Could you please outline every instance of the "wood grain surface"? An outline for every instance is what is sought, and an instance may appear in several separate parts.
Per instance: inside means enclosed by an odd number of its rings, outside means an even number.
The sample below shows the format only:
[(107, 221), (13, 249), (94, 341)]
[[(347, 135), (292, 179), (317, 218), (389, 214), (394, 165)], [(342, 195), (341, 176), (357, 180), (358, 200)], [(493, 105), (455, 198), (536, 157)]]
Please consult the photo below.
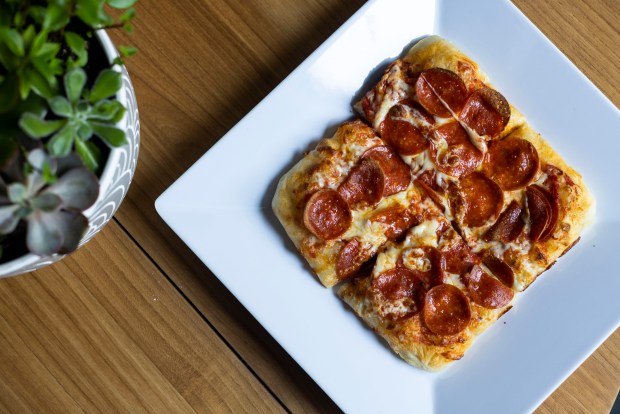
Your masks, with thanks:
[[(134, 36), (118, 31), (110, 33), (117, 44), (134, 44), (141, 52), (127, 62), (140, 107), (142, 138), (138, 168), (128, 196), (116, 217), (94, 240), (70, 257), (50, 267), (30, 274), (0, 281), (0, 412), (179, 412), (339, 412), (338, 407), (286, 353), (161, 220), (153, 208), (155, 199), (362, 5), (364, 1), (312, 0), (301, 2), (290, 0), (139, 0)], [(620, 102), (620, 30), (620, 2), (610, 1), (516, 0), (515, 4), (618, 106)], [(541, 413), (574, 412), (607, 413), (620, 386), (620, 332), (616, 332), (537, 409)]]

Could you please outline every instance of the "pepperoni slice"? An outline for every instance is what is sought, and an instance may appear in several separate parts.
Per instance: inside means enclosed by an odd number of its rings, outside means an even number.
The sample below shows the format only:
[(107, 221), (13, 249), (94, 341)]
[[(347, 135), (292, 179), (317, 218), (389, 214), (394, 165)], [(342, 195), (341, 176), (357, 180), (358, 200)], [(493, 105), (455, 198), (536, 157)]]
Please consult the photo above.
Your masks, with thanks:
[[(551, 214), (549, 222), (547, 227), (543, 233), (541, 234), (540, 239), (542, 241), (548, 240), (554, 233), (559, 219), (560, 199), (559, 200), (557, 177), (551, 184), (551, 191), (547, 191), (543, 188), (536, 185), (547, 198), (551, 207)], [(568, 178), (568, 174), (564, 176)]]
[(373, 289), (380, 291), (387, 300), (393, 301), (407, 297), (413, 297), (415, 289), (420, 288), (423, 282), (419, 277), (417, 273), (405, 267), (397, 266), (378, 275), (372, 282)]
[[(451, 122), (438, 127), (434, 132), (434, 139), (430, 140), (430, 150), (431, 158), (439, 171), (454, 177), (459, 177), (468, 173), (476, 169), (481, 163), (483, 159), (483, 153), (476, 148), (463, 128), (458, 122)], [(447, 143), (447, 150), (445, 147)]]
[(439, 285), (445, 283), (446, 279), (446, 274), (447, 262), (445, 256), (437, 248), (433, 247), (426, 247), (429, 257), (431, 264), (431, 275), (430, 286)]
[(459, 237), (456, 242), (449, 247), (443, 250), (443, 255), (445, 256), (446, 264), (446, 270), (451, 273), (461, 275), (467, 272), (476, 264), (480, 262), (479, 257), (474, 254), (464, 241)]
[(384, 195), (386, 197), (407, 189), (411, 180), (411, 172), (410, 168), (398, 155), (393, 149), (387, 146), (377, 146), (366, 151), (361, 158), (371, 158), (378, 162), (383, 172), (385, 179)]
[(551, 217), (551, 206), (545, 194), (536, 186), (530, 186), (526, 188), (527, 205), (531, 224), (529, 236), (531, 240), (535, 242), (538, 241), (548, 225)]
[(374, 213), (370, 218), (370, 222), (377, 222), (385, 225), (384, 233), (387, 238), (394, 241), (400, 238), (408, 229), (417, 224), (417, 219), (404, 207), (399, 205), (395, 205)]
[(458, 190), (459, 197), (455, 207), (458, 209), (462, 208), (463, 217), (462, 220), (463, 224), (473, 227), (479, 227), (486, 223), (489, 219), (498, 217), (502, 209), (504, 200), (501, 188), (493, 181), (480, 172), (473, 172), (460, 179)]
[(424, 191), (427, 195), (437, 206), (443, 213), (445, 209), (443, 198), (438, 194), (444, 190), (437, 184), (435, 178), (435, 170), (427, 170), (420, 175), (416, 178), (415, 183), (419, 185)]
[(400, 301), (403, 306), (385, 308), (381, 310), (385, 317), (395, 320), (401, 320), (414, 315), (420, 310), (423, 301), (422, 297), (425, 291), (422, 280), (416, 272), (401, 266), (386, 271), (377, 276), (372, 283), (372, 287), (373, 291), (380, 294), (386, 300), (390, 302), (395, 302)]
[(471, 319), (471, 312), (468, 299), (459, 289), (452, 285), (448, 284), (442, 284), (431, 289), (426, 293), (422, 316), (425, 324), (433, 333), (440, 335), (454, 335), (466, 329)]
[(488, 176), (498, 183), (503, 190), (510, 191), (525, 187), (534, 180), (540, 169), (540, 163), (538, 154), (535, 148), (530, 142), (523, 139), (514, 137), (492, 142), (489, 146), (487, 156), (483, 164), (483, 169)]
[(335, 190), (329, 189), (321, 189), (314, 193), (307, 202), (305, 207), (303, 220), (306, 228), (321, 240), (329, 240), (338, 238), (341, 235), (351, 226), (352, 218), (351, 212), (345, 200)]
[(503, 95), (491, 88), (484, 87), (473, 92), (468, 98), (458, 118), (475, 131), (479, 135), (485, 137), (490, 140), (498, 137), (508, 123), (511, 115), (510, 107)]
[(373, 205), (379, 202), (383, 196), (385, 185), (385, 177), (383, 171), (378, 162), (370, 158), (366, 158), (361, 160), (350, 172), (348, 176), (343, 183), (339, 186), (338, 191), (345, 201), (353, 208), (360, 206)]
[(472, 270), (464, 279), (466, 285), (470, 296), (475, 303), (485, 308), (494, 309), (501, 308), (509, 304), (514, 295), (514, 291), (482, 270), (480, 266), (475, 265)]
[(506, 263), (502, 260), (490, 254), (483, 255), (482, 261), (492, 273), (498, 279), (507, 287), (511, 287), (514, 285), (514, 281), (515, 277), (512, 268)]
[(430, 113), (442, 117), (451, 117), (451, 112), (458, 113), (463, 108), (467, 95), (467, 90), (465, 85), (461, 78), (455, 73), (449, 70), (438, 68), (434, 68), (421, 72), (416, 83), (416, 96), (421, 105)]
[(355, 274), (372, 255), (370, 249), (364, 249), (358, 238), (357, 237), (348, 241), (339, 252), (336, 263), (336, 275), (340, 281), (346, 279)]
[(499, 240), (503, 243), (508, 243), (515, 240), (523, 230), (524, 224), (521, 215), (524, 209), (514, 199), (500, 215), (498, 219), (487, 231), (482, 237), (485, 241)]
[(406, 114), (406, 109), (401, 105), (395, 105), (389, 111), (387, 116), (382, 122), (380, 126), (380, 133), (383, 140), (395, 147), (400, 154), (405, 155), (415, 155), (424, 151), (427, 147), (427, 140), (419, 129), (411, 122), (403, 118)]

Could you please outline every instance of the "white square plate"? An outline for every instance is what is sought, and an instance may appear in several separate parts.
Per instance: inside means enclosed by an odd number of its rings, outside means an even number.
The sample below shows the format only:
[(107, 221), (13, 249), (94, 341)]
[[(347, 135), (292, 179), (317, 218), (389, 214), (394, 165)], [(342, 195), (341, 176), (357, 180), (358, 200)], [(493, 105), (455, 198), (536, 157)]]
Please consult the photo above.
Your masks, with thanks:
[[(620, 225), (617, 164), (620, 151), (620, 113), (509, 1), (444, 1), (376, 0), (363, 7), (179, 179), (155, 202), (158, 213), (255, 317), (345, 412), (522, 412), (535, 409), (620, 323), (617, 294), (620, 290), (616, 259), (620, 238)], [(585, 232), (581, 242), (523, 294), (510, 312), (479, 338), (463, 359), (437, 375), (408, 366), (391, 352), (333, 293), (320, 285), (299, 256), (269, 207), (278, 179), (322, 136), (330, 135), (340, 123), (352, 117), (351, 101), (375, 79), (388, 62), (400, 55), (418, 37), (439, 33), (476, 60), (498, 88), (567, 161), (583, 174), (598, 203), (597, 222)]]

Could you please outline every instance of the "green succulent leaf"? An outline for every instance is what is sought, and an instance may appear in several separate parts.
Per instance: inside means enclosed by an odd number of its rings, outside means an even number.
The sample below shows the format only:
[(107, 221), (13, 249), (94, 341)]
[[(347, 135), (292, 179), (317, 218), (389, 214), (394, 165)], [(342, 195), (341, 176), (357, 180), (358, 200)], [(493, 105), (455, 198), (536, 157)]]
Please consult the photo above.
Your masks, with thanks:
[(101, 152), (97, 146), (91, 141), (85, 142), (81, 140), (75, 140), (75, 148), (78, 155), (88, 169), (93, 172), (97, 171), (100, 165), (102, 156)]
[(41, 139), (55, 132), (63, 126), (67, 122), (63, 120), (46, 121), (31, 113), (26, 112), (22, 115), (19, 121), (20, 128), (30, 137), (36, 139)]
[(93, 28), (97, 28), (112, 24), (114, 19), (106, 14), (103, 8), (104, 3), (100, 1), (86, 0), (76, 0), (76, 15), (85, 23)]
[(56, 90), (56, 84), (55, 79), (52, 78), (54, 82), (50, 83), (48, 78), (47, 80), (40, 72), (29, 68), (25, 68), (22, 74), (22, 78), (27, 81), (29, 86), (36, 94), (45, 98), (51, 98), (55, 94)]
[(52, 193), (46, 192), (31, 199), (30, 202), (31, 207), (36, 210), (41, 210), (45, 212), (52, 212), (56, 210), (60, 207), (62, 203), (62, 199), (57, 195)]
[(129, 46), (127, 46), (119, 45), (118, 49), (122, 57), (129, 57), (135, 55), (137, 52), (137, 48)]
[(0, 234), (4, 235), (12, 233), (15, 229), (20, 219), (15, 213), (19, 206), (17, 205), (6, 205), (4, 206), (0, 206)]
[(135, 4), (137, 0), (106, 0), (106, 3), (110, 6), (114, 8), (121, 9), (129, 8)]
[(90, 92), (89, 98), (89, 102), (94, 103), (100, 100), (108, 98), (114, 95), (121, 88), (122, 84), (121, 74), (120, 73), (110, 69), (106, 69), (99, 74)]
[(120, 120), (126, 111), (124, 106), (118, 101), (114, 100), (102, 100), (94, 104), (88, 117), (90, 119), (110, 121), (116, 122), (117, 117)]
[(56, 183), (44, 190), (44, 193), (52, 193), (58, 196), (62, 201), (62, 207), (66, 209), (73, 209), (83, 211), (95, 203), (99, 193), (99, 183), (97, 178), (91, 171), (83, 167), (72, 169), (61, 176)]
[(78, 248), (80, 240), (88, 228), (88, 220), (83, 215), (72, 212), (61, 212), (62, 219), (59, 224), (59, 228), (63, 229), (64, 235), (63, 245), (58, 253), (65, 254), (70, 253)]
[(71, 103), (74, 104), (77, 102), (81, 95), (85, 84), (87, 76), (85, 71), (80, 68), (76, 68), (68, 71), (65, 76), (64, 79), (66, 95)]
[(49, 255), (56, 253), (60, 250), (63, 245), (64, 237), (62, 232), (59, 227), (58, 222), (60, 215), (60, 211), (48, 213), (38, 210), (29, 215), (28, 220), (28, 225), (26, 239), (26, 243), (28, 248), (31, 252), (42, 256)]
[[(42, 58), (43, 61), (46, 61), (57, 55), (60, 50), (61, 44), (44, 41), (39, 45), (35, 45), (37, 46), (36, 51), (32, 53), (32, 58)], [(41, 42), (41, 39), (37, 38), (37, 42)]]
[(48, 169), (53, 173), (56, 171), (57, 166), (55, 160), (48, 155), (43, 149), (39, 148), (33, 150), (28, 153), (27, 160), (30, 165), (35, 169), (41, 171)]
[(86, 47), (86, 41), (79, 35), (75, 33), (67, 31), (65, 34), (65, 39), (69, 47), (72, 51), (78, 58), (74, 63), (78, 66), (83, 66), (87, 63), (88, 59), (88, 55)]
[(21, 76), (19, 76), (19, 89), (21, 100), (26, 100), (30, 92), (31, 88), (31, 84), (28, 76), (27, 75), (27, 69), (20, 72)]
[(22, 34), (23, 39), (24, 43), (25, 49), (29, 49), (30, 48), (35, 35), (35, 29), (33, 25), (29, 25), (26, 29)]
[(122, 130), (108, 124), (101, 123), (97, 122), (92, 122), (91, 125), (93, 127), (94, 133), (105, 141), (109, 145), (113, 147), (119, 147), (124, 145), (128, 142), (125, 134)]
[(34, 6), (34, 5), (29, 7), (28, 12), (29, 16), (37, 23), (42, 24), (45, 18), (45, 17), (47, 10), (45, 7), (41, 6)]
[(45, 163), (43, 166), (42, 171), (43, 179), (46, 185), (47, 184), (52, 184), (56, 182), (57, 181), (57, 177), (54, 172), (53, 168), (51, 167), (49, 163)]
[(0, 27), (0, 39), (8, 48), (12, 53), (19, 57), (23, 57), (25, 54), (24, 40), (23, 39), (17, 30), (6, 27)]
[(51, 32), (59, 30), (63, 27), (67, 25), (69, 21), (69, 16), (64, 7), (60, 5), (54, 4), (50, 4), (47, 8), (43, 22), (42, 27), (46, 30)]
[(42, 31), (37, 33), (34, 38), (30, 47), (29, 54), (30, 57), (35, 57), (39, 56), (44, 52), (43, 47), (47, 40), (47, 31)]
[(21, 183), (18, 182), (7, 185), (7, 193), (10, 201), (15, 204), (19, 204), (25, 200), (27, 196), (27, 189), (25, 185)]
[(59, 253), (64, 254), (70, 253), (75, 250), (76, 250), (82, 237), (88, 228), (88, 221), (82, 214), (75, 212), (59, 211), (56, 220), (56, 225), (63, 235), (63, 242), (61, 248), (59, 249)]
[(51, 138), (47, 145), (48, 150), (51, 156), (56, 157), (63, 157), (68, 155), (72, 148), (75, 137), (76, 131), (76, 127), (72, 124), (68, 123), (55, 134)]
[(15, 210), (14, 215), (20, 219), (26, 219), (33, 211), (32, 207), (26, 206), (16, 206), (19, 207)]
[(48, 100), (48, 103), (53, 113), (59, 116), (64, 117), (69, 117), (73, 115), (73, 108), (71, 104), (68, 99), (63, 96), (56, 96)]
[(85, 122), (78, 127), (77, 133), (79, 140), (77, 141), (85, 141), (89, 140), (92, 137), (93, 133), (93, 129), (92, 127), (89, 123)]
[(124, 23), (128, 22), (134, 18), (135, 18), (136, 12), (134, 8), (131, 8), (127, 10), (119, 17), (119, 21)]

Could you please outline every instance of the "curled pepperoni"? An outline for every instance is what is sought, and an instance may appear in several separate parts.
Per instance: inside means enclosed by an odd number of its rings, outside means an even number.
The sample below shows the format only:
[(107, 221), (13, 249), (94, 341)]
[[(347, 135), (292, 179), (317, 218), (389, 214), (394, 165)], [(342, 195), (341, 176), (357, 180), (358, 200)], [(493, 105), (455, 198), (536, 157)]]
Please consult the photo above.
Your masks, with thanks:
[(462, 212), (463, 216), (462, 220), (463, 224), (473, 227), (479, 227), (486, 223), (491, 218), (497, 218), (501, 211), (504, 202), (502, 190), (497, 184), (482, 173), (478, 172), (473, 172), (460, 179), (458, 190), (458, 201), (455, 206), (457, 209), (462, 208)]
[(487, 231), (482, 237), (485, 241), (497, 240), (503, 243), (508, 243), (515, 240), (523, 230), (524, 223), (521, 217), (523, 209), (514, 199), (500, 215), (498, 219)]
[(535, 242), (539, 240), (549, 224), (551, 216), (551, 206), (549, 201), (539, 187), (535, 186), (529, 186), (526, 190), (527, 204), (530, 220), (530, 229), (529, 236), (531, 240)]
[(445, 209), (443, 197), (439, 194), (445, 192), (437, 183), (435, 179), (435, 170), (426, 170), (416, 178), (415, 183), (419, 185), (424, 191), (427, 195), (437, 206), (443, 212)]
[(339, 280), (344, 280), (355, 274), (362, 266), (365, 262), (369, 260), (372, 255), (370, 249), (363, 248), (362, 244), (356, 236), (355, 238), (351, 239), (343, 246), (338, 255), (336, 263), (336, 274)]
[(313, 194), (305, 205), (303, 221), (307, 229), (320, 239), (325, 240), (329, 240), (337, 238), (343, 234), (351, 226), (352, 218), (351, 212), (345, 200), (335, 190), (327, 189), (321, 189)]
[(410, 121), (403, 118), (406, 114), (406, 109), (401, 105), (395, 105), (389, 110), (388, 114), (380, 126), (380, 133), (383, 140), (395, 147), (400, 154), (405, 155), (415, 155), (424, 151), (427, 147), (427, 140), (419, 129)]
[(498, 279), (505, 285), (508, 287), (512, 287), (514, 285), (514, 281), (515, 277), (512, 268), (506, 263), (502, 260), (490, 254), (484, 254), (482, 261), (484, 264), (491, 272)]
[(498, 183), (503, 190), (510, 191), (525, 187), (534, 180), (540, 169), (540, 163), (538, 154), (535, 148), (530, 142), (523, 139), (514, 137), (492, 142), (489, 146), (487, 156), (483, 164), (483, 169), (488, 176)]
[(476, 148), (472, 143), (463, 127), (457, 122), (450, 122), (437, 128), (434, 133), (434, 139), (430, 140), (430, 150), (431, 158), (439, 171), (454, 177), (459, 177), (473, 171), (483, 161), (483, 153)]
[(416, 96), (421, 105), (430, 113), (442, 117), (451, 117), (451, 112), (458, 113), (465, 103), (467, 90), (465, 85), (461, 78), (455, 73), (449, 70), (438, 68), (433, 68), (425, 71), (421, 72), (416, 83)]
[(498, 92), (491, 88), (483, 87), (472, 93), (468, 98), (459, 116), (460, 120), (470, 127), (479, 135), (491, 139), (497, 138), (509, 122), (511, 113), (509, 104), (503, 96)]
[(387, 238), (394, 241), (400, 238), (410, 228), (419, 223), (415, 216), (410, 213), (405, 207), (399, 205), (395, 205), (379, 211), (375, 213), (370, 217), (370, 221), (383, 224), (385, 228), (384, 233)]
[(559, 211), (559, 204), (558, 199), (553, 197), (551, 193), (544, 188), (538, 185), (532, 185), (527, 187), (526, 191), (527, 203), (530, 219), (530, 231), (529, 236), (532, 241), (543, 241), (549, 238), (555, 230), (557, 224)]
[(351, 171), (343, 183), (339, 186), (338, 191), (345, 201), (353, 208), (366, 205), (373, 205), (379, 202), (383, 196), (385, 185), (385, 177), (383, 171), (378, 162), (370, 158), (366, 158), (361, 160)]
[(445, 256), (437, 248), (433, 247), (426, 247), (429, 257), (431, 264), (431, 275), (430, 286), (434, 286), (439, 285), (445, 283), (446, 279), (446, 274), (447, 262)]
[(466, 285), (470, 296), (475, 303), (485, 308), (494, 309), (501, 308), (509, 304), (514, 295), (514, 291), (482, 270), (480, 266), (474, 266), (471, 272), (463, 279)]
[[(542, 241), (548, 240), (552, 236), (555, 231), (559, 218), (560, 200), (558, 192), (558, 188), (557, 179), (553, 182), (552, 180), (551, 191), (546, 191), (543, 187), (537, 186), (541, 191), (547, 198), (550, 204), (551, 208), (551, 214), (549, 222), (544, 232), (541, 234), (540, 239)], [(568, 179), (568, 174), (564, 176)]]
[(457, 240), (448, 247), (442, 249), (446, 262), (446, 269), (448, 272), (460, 275), (470, 271), (471, 267), (480, 262), (479, 257), (475, 255), (466, 243), (459, 237)]
[(431, 289), (426, 293), (422, 316), (425, 325), (433, 332), (440, 335), (454, 335), (466, 329), (471, 319), (471, 312), (468, 299), (459, 289), (452, 285), (448, 284), (442, 284)]
[(377, 146), (366, 151), (361, 158), (371, 158), (378, 162), (384, 174), (385, 180), (384, 196), (386, 197), (407, 189), (411, 180), (411, 172), (410, 168), (398, 155), (393, 149), (387, 146)]

